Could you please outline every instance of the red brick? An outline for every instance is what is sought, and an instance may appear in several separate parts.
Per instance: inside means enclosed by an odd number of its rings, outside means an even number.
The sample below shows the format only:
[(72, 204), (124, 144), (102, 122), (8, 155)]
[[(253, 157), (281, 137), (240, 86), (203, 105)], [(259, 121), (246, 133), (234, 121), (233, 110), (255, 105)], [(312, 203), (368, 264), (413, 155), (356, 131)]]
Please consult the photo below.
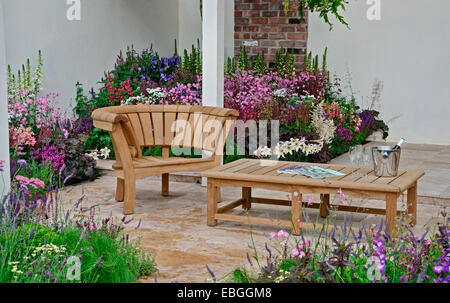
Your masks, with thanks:
[(292, 40), (306, 40), (307, 34), (305, 33), (287, 33), (287, 39)]
[(269, 39), (276, 40), (285, 40), (286, 38), (286, 33), (270, 33), (269, 35)]
[(235, 25), (242, 25), (249, 24), (249, 19), (247, 18), (235, 18)]
[(264, 25), (262, 26), (261, 27), (261, 31), (264, 32), (269, 32), (267, 33), (273, 32), (277, 32), (277, 30), (278, 26), (270, 25)]
[(280, 47), (285, 47), (283, 48), (290, 47), (295, 47), (295, 42), (293, 41), (279, 41), (278, 44)]
[(261, 42), (260, 40), (260, 45), (263, 46), (269, 47), (273, 47), (277, 46), (277, 45), (276, 41), (270, 40), (262, 40)]
[(270, 36), (266, 33), (253, 33), (251, 36), (251, 38), (257, 40), (262, 40), (270, 38), (268, 37)]
[(252, 7), (253, 10), (257, 10), (261, 11), (270, 9), (269, 8), (269, 5), (267, 4), (253, 4)]
[(242, 31), (245, 32), (259, 32), (260, 28), (259, 26), (254, 25), (251, 25), (247, 26), (243, 26)]
[(259, 18), (252, 18), (251, 21), (252, 24), (267, 24), (268, 22), (268, 18), (261, 18), (257, 17)]
[(295, 28), (291, 26), (281, 26), (280, 29), (281, 32), (295, 32)]
[(263, 11), (262, 14), (263, 17), (276, 17), (278, 16), (278, 12), (276, 11)]
[(271, 18), (269, 18), (269, 24), (286, 24), (288, 23), (288, 19), (287, 18), (273, 17)]

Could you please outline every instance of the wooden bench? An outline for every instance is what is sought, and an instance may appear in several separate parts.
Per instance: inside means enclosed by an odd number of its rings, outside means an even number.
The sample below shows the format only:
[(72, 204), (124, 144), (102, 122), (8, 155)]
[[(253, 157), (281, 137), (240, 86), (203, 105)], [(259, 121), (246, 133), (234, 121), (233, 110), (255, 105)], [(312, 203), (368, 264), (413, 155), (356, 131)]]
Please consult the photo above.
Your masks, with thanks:
[[(95, 127), (108, 131), (111, 137), (116, 157), (116, 161), (113, 167), (117, 180), (116, 201), (124, 201), (123, 214), (134, 214), (135, 190), (136, 180), (154, 175), (162, 174), (162, 195), (167, 196), (169, 192), (169, 173), (184, 171), (201, 171), (221, 165), (223, 148), (228, 133), (238, 116), (237, 110), (202, 106), (172, 105), (131, 105), (107, 107), (95, 110), (92, 115)], [(209, 157), (197, 158), (170, 157), (170, 148), (174, 154), (175, 148), (183, 148), (190, 151), (194, 149), (210, 155)], [(162, 157), (150, 156), (145, 158), (142, 154), (142, 147), (162, 146)]]
[[(391, 232), (395, 225), (395, 217), (401, 213), (397, 208), (397, 200), (402, 193), (407, 191), (407, 207), (406, 212), (412, 216), (412, 224), (416, 224), (417, 208), (417, 181), (424, 175), (424, 171), (400, 171), (396, 177), (376, 177), (371, 169), (360, 168), (356, 171), (367, 177), (352, 175), (352, 168), (347, 166), (323, 164), (313, 164), (326, 168), (332, 169), (341, 172), (343, 176), (321, 179), (313, 179), (300, 175), (279, 173), (278, 170), (299, 164), (310, 165), (312, 163), (302, 163), (278, 161), (241, 159), (213, 169), (203, 172), (202, 176), (208, 178), (208, 193), (207, 222), (209, 226), (216, 226), (218, 220), (246, 223), (281, 226), (291, 228), (294, 234), (299, 234), (301, 228), (313, 228), (313, 223), (302, 222), (302, 207), (309, 207), (319, 209), (321, 217), (326, 217), (330, 208), (330, 194), (336, 194), (338, 189), (342, 189), (345, 195), (386, 201), (385, 209), (339, 205), (333, 205), (334, 210), (386, 215), (386, 221)], [(291, 206), (291, 220), (274, 221), (266, 218), (229, 214), (235, 208), (241, 205), (246, 210), (251, 209), (252, 203)], [(218, 208), (217, 191), (223, 186), (242, 187), (242, 198)], [(260, 188), (291, 193), (292, 201), (253, 197), (251, 188)], [(313, 203), (309, 204), (302, 202), (302, 194), (321, 194), (322, 203)]]

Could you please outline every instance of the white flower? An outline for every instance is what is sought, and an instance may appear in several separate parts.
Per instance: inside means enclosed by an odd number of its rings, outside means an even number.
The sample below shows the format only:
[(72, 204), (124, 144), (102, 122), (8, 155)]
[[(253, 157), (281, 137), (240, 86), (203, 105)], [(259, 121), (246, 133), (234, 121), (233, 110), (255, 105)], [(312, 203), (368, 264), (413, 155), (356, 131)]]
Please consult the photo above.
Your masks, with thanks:
[(272, 156), (272, 151), (269, 147), (265, 146), (264, 147), (260, 147), (254, 151), (253, 155), (259, 158), (265, 157), (269, 157)]
[(330, 144), (335, 135), (336, 127), (333, 120), (330, 120), (323, 117), (323, 107), (322, 103), (317, 105), (312, 114), (311, 123), (313, 127), (314, 130), (320, 135), (323, 140), (325, 144)]
[(93, 159), (97, 161), (99, 159), (97, 151), (94, 151), (90, 153), (87, 155), (93, 158)]
[(287, 96), (287, 92), (285, 88), (283, 88), (281, 89), (276, 90), (273, 92), (273, 96), (276, 97), (283, 98)]
[(266, 147), (263, 147), (261, 151), (261, 155), (264, 157), (268, 157), (272, 156), (272, 151), (269, 147), (265, 146)]
[(288, 155), (286, 154), (291, 154), (292, 156), (293, 150), (293, 149), (289, 141), (285, 142), (283, 147), (284, 147), (285, 154)]
[(253, 154), (255, 155), (253, 156), (259, 157), (257, 158), (261, 157), (261, 147), (260, 147), (256, 149)]
[(101, 156), (105, 159), (108, 159), (111, 151), (108, 147), (106, 147), (100, 150), (100, 152)]
[(297, 152), (301, 149), (303, 144), (305, 143), (298, 139), (291, 139), (291, 146), (294, 151)]

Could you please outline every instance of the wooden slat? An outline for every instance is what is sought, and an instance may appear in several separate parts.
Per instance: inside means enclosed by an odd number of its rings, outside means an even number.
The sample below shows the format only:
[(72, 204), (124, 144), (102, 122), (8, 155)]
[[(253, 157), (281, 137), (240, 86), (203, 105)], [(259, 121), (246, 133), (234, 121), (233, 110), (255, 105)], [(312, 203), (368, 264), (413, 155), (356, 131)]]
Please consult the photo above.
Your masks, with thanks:
[[(214, 116), (213, 119), (208, 120), (207, 124), (213, 123), (212, 125), (213, 127), (208, 129), (208, 133), (204, 133), (203, 140), (203, 149), (207, 150), (214, 151), (216, 150), (217, 144), (223, 137), (223, 125), (225, 121), (225, 117), (218, 117)], [(214, 122), (209, 122), (209, 121), (213, 121)]]
[(373, 169), (367, 168), (359, 168), (354, 172), (353, 177), (351, 173), (345, 176), (345, 177), (339, 180), (343, 181), (355, 182), (358, 180), (362, 178), (366, 175), (373, 171)]
[(253, 174), (259, 175), (263, 175), (272, 171), (280, 169), (280, 167), (284, 166), (286, 164), (284, 163), (279, 163), (275, 165), (269, 165), (261, 166), (258, 170), (253, 172)]
[(137, 113), (130, 113), (132, 114), (128, 114), (127, 116), (131, 124), (134, 131), (139, 145), (141, 146), (145, 145), (144, 137), (142, 129), (142, 126), (139, 117)]
[[(177, 116), (177, 131), (175, 135), (178, 139), (182, 139), (181, 142), (178, 142), (176, 143), (180, 145), (178, 146), (183, 146), (185, 145), (186, 131), (187, 123), (189, 119), (189, 112), (179, 112)], [(185, 127), (180, 127), (183, 126)]]
[(202, 149), (203, 147), (203, 127), (204, 129), (202, 122), (202, 113), (195, 112), (193, 116), (194, 116), (194, 122), (193, 141), (192, 146), (193, 148)]
[(417, 182), (417, 180), (423, 176), (425, 172), (421, 171), (407, 171), (407, 172), (403, 174), (400, 178), (397, 178), (389, 183), (389, 185), (391, 185), (399, 187), (401, 191), (403, 191), (407, 189)]
[(287, 175), (285, 174), (279, 173), (278, 170), (285, 168), (286, 168), (292, 165), (291, 163), (285, 163), (285, 164), (276, 170), (271, 171), (263, 175), (266, 176), (272, 176)]
[(152, 112), (151, 115), (152, 115), (152, 119), (154, 131), (154, 137), (155, 145), (163, 145), (164, 143), (164, 128), (163, 113), (161, 112)]
[(404, 174), (407, 172), (405, 171), (399, 171), (397, 176), (395, 177), (381, 177), (374, 181), (373, 184), (389, 184), (393, 181), (399, 178)]
[(243, 200), (242, 198), (238, 200), (230, 203), (222, 207), (217, 210), (218, 213), (225, 213), (232, 210), (233, 209), (243, 204), (244, 198)]
[(236, 166), (229, 168), (228, 168), (225, 170), (222, 171), (225, 173), (235, 173), (240, 170), (245, 168), (253, 166), (257, 166), (258, 165), (257, 162), (251, 161), (243, 161), (243, 162)]
[(374, 171), (373, 171), (369, 173), (366, 178), (361, 178), (355, 181), (355, 183), (371, 183), (378, 179), (380, 177), (376, 176)]
[(175, 132), (172, 131), (172, 129), (176, 129), (174, 124), (176, 120), (177, 114), (176, 112), (167, 112), (165, 113), (164, 114), (164, 125), (165, 123), (164, 132), (164, 143), (167, 145), (172, 145), (174, 137)]
[(154, 145), (153, 128), (151, 120), (151, 116), (150, 113), (139, 113), (139, 118), (141, 122), (144, 138), (144, 142), (145, 146), (152, 146)]
[(257, 170), (261, 169), (261, 165), (260, 164), (256, 164), (258, 165), (251, 166), (238, 171), (235, 173), (246, 174), (252, 174)]

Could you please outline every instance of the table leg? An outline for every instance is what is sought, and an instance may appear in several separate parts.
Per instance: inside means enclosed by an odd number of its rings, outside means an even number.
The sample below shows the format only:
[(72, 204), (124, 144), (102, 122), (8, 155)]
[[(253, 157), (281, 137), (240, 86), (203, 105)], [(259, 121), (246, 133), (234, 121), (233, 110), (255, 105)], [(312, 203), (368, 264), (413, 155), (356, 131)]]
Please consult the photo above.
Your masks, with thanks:
[(296, 235), (300, 235), (300, 226), (302, 218), (302, 194), (297, 191), (293, 191), (292, 194), (292, 205), (291, 209), (292, 215), (292, 223), (293, 225), (292, 230), (292, 234)]
[(330, 201), (330, 195), (328, 194), (322, 194), (321, 197), (320, 211), (320, 215), (322, 218), (326, 218), (329, 214), (328, 207), (329, 209)]
[(413, 186), (408, 189), (407, 194), (407, 214), (411, 216), (411, 223), (414, 227), (416, 225), (417, 217), (417, 181)]
[(251, 207), (251, 187), (242, 187), (242, 194), (243, 204), (242, 206), (244, 210), (249, 210)]
[(207, 225), (210, 226), (217, 226), (217, 221), (215, 218), (217, 211), (218, 200), (217, 202), (218, 195), (216, 192), (220, 190), (214, 182), (208, 179), (207, 188)]
[(392, 236), (396, 223), (397, 208), (397, 204), (398, 194), (394, 193), (387, 193), (386, 196), (386, 222), (388, 226), (390, 235)]
[(169, 196), (169, 174), (165, 173), (167, 174), (162, 174), (162, 196)]

